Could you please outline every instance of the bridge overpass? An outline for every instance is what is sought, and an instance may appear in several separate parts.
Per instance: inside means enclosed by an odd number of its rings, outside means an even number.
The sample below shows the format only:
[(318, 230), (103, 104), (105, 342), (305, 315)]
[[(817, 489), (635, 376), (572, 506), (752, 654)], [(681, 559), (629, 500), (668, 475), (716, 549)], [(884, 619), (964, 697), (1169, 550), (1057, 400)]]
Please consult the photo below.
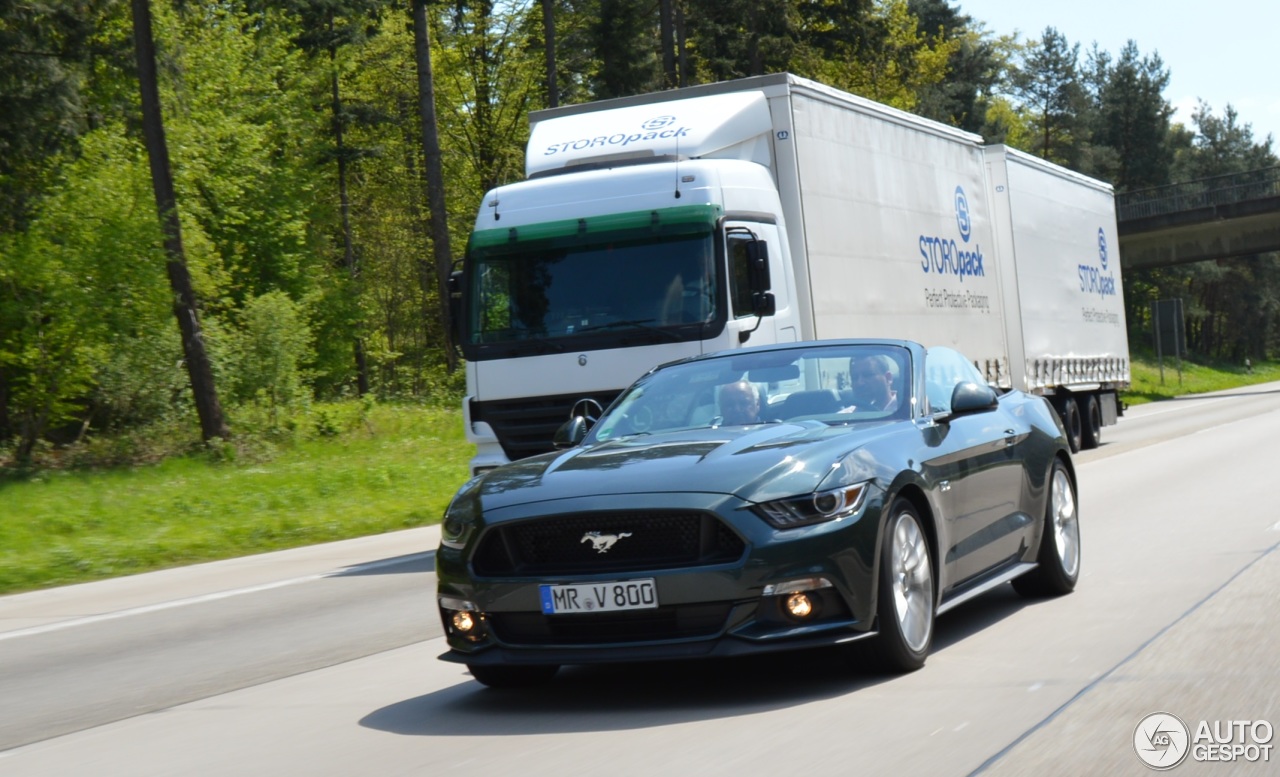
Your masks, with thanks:
[(1166, 266), (1280, 251), (1280, 166), (1220, 176), (1123, 193), (1116, 197), (1121, 264), (1124, 269)]

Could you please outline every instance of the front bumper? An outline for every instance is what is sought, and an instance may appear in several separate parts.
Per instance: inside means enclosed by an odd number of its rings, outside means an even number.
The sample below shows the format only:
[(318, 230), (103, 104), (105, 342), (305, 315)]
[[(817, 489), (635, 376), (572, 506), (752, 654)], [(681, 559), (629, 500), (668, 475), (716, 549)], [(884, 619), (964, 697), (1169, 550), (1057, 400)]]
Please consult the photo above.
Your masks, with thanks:
[[(744, 554), (731, 563), (679, 569), (629, 570), (624, 574), (610, 573), (522, 577), (477, 577), (470, 561), (479, 539), (462, 549), (441, 546), (437, 554), (438, 608), (450, 650), (439, 657), (444, 661), (483, 665), (580, 664), (727, 657), (840, 644), (874, 635), (875, 561), (879, 544), (879, 502), (869, 501), (860, 513), (839, 521), (783, 531), (773, 529), (732, 496), (687, 494), (637, 497), (628, 504), (656, 509), (673, 505), (713, 512), (744, 540)], [(613, 581), (653, 578), (661, 611), (543, 615), (538, 585)], [(786, 597), (798, 589), (810, 596), (813, 612), (801, 619), (787, 613)], [(458, 610), (440, 606), (441, 598), (455, 608), (467, 607), (480, 626), (464, 636), (451, 621)], [(558, 514), (601, 509), (599, 504), (557, 504)]]

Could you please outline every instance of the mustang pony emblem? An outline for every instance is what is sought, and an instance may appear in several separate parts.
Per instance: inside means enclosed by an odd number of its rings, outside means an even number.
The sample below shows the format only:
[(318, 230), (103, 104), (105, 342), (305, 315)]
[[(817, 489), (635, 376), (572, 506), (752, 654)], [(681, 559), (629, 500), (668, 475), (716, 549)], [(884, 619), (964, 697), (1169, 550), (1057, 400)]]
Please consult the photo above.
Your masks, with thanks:
[(597, 531), (591, 531), (583, 535), (579, 543), (590, 541), (594, 550), (598, 553), (605, 553), (622, 538), (628, 537), (632, 536), (630, 532), (623, 532), (616, 534), (602, 534)]

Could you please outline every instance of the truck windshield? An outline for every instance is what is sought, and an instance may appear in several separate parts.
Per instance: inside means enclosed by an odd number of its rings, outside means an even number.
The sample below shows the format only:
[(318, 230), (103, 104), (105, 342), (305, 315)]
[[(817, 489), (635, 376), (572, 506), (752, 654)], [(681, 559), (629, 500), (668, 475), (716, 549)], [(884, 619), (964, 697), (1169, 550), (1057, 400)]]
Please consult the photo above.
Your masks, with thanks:
[(702, 326), (717, 319), (714, 227), (719, 209), (708, 205), (659, 210), (474, 233), (468, 252), (469, 268), (466, 346), (528, 343), (554, 346), (554, 340), (592, 336), (614, 338), (642, 335), (671, 341), (697, 337)]

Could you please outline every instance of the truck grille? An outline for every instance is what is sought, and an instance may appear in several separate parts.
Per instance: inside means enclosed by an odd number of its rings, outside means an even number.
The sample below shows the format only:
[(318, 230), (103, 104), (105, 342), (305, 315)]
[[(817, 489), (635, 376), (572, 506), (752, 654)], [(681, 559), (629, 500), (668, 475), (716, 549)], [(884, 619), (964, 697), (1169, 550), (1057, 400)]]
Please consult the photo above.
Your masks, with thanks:
[(473, 401), (471, 405), (471, 420), (487, 422), (493, 429), (506, 456), (513, 461), (553, 450), (552, 440), (556, 430), (567, 420), (575, 403), (582, 399), (593, 399), (606, 409), (620, 391), (540, 397), (531, 399), (499, 400), (480, 402)]
[[(483, 538), (472, 561), (474, 573), (481, 577), (519, 575), (570, 575), (681, 568), (733, 562), (740, 558), (746, 549), (743, 540), (712, 513), (664, 510), (561, 515), (496, 526)], [(592, 538), (593, 533), (603, 537), (618, 536), (617, 541), (601, 552)]]
[(584, 615), (547, 616), (540, 613), (497, 612), (488, 614), (489, 624), (497, 638), (509, 645), (579, 645), (686, 639), (714, 636), (722, 631), (732, 607), (730, 602), (659, 607), (655, 609)]

